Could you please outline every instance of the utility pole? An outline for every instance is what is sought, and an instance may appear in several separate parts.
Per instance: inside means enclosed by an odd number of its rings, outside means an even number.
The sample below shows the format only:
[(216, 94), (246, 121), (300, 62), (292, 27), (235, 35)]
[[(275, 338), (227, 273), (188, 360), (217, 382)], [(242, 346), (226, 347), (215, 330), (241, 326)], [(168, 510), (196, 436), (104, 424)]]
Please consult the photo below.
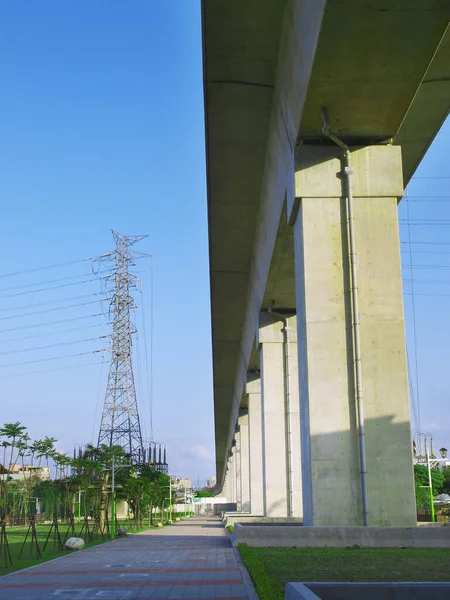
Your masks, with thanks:
[[(431, 472), (433, 460), (435, 467), (437, 462), (435, 459), (433, 448), (433, 440), (431, 434), (422, 433), (418, 433), (417, 436), (418, 445), (414, 440), (414, 448), (417, 449), (417, 444), (419, 448), (419, 455), (416, 460), (420, 463), (426, 462), (428, 474), (428, 486), (420, 486), (420, 487), (429, 489), (430, 501), (430, 511), (431, 521), (435, 523), (435, 516), (433, 495), (432, 478)], [(422, 456), (422, 439), (424, 442), (424, 446), (425, 456)], [(431, 457), (429, 456), (431, 451)]]
[(80, 522), (81, 518), (81, 495), (82, 491), (80, 487), (79, 489), (78, 492), (78, 522)]
[(112, 460), (112, 466), (111, 489), (111, 538), (115, 540), (115, 525), (116, 515), (115, 492), (115, 457), (113, 453)]
[(115, 456), (113, 453), (111, 464), (111, 538), (115, 540), (115, 533), (116, 511), (115, 486), (115, 476), (116, 470), (118, 471), (122, 468), (130, 466), (129, 464), (121, 464), (117, 465), (115, 462)]
[(97, 259), (100, 265), (114, 261), (114, 272), (102, 278), (106, 287), (113, 282), (112, 297), (110, 307), (113, 328), (111, 336), (111, 360), (97, 446), (104, 444), (108, 446), (120, 445), (136, 464), (143, 461), (144, 453), (132, 361), (132, 335), (136, 333), (136, 328), (131, 319), (131, 312), (136, 306), (130, 291), (138, 286), (139, 279), (130, 272), (130, 266), (135, 266), (135, 259), (149, 256), (132, 250), (131, 246), (148, 236), (125, 236), (113, 231), (116, 247), (115, 251), (104, 255)]

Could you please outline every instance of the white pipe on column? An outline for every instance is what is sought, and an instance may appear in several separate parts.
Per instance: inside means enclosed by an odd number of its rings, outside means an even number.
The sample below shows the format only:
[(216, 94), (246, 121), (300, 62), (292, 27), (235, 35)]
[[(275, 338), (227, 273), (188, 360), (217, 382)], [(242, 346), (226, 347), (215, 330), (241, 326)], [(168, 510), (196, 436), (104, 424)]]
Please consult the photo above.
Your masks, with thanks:
[(367, 473), (365, 445), (365, 432), (362, 376), (360, 334), (360, 319), (356, 253), (355, 248), (353, 202), (352, 179), (353, 170), (351, 166), (350, 151), (347, 145), (331, 132), (326, 110), (324, 107), (322, 114), (324, 125), (321, 131), (342, 149), (345, 162), (344, 172), (347, 184), (347, 205), (349, 240), (349, 252), (351, 276), (352, 308), (351, 306), (354, 344), (354, 362), (356, 390), (356, 398), (358, 421), (359, 447), (362, 503), (363, 525), (368, 527), (368, 515), (367, 484), (366, 477)]

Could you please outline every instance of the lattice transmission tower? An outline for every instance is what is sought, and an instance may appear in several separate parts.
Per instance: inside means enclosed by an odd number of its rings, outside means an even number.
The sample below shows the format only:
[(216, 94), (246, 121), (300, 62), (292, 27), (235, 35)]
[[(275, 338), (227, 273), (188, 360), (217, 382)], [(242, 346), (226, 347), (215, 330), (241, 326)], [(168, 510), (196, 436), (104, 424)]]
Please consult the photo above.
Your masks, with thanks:
[(109, 446), (116, 445), (122, 446), (136, 464), (143, 462), (145, 457), (132, 362), (132, 338), (137, 329), (132, 321), (132, 312), (136, 307), (131, 291), (137, 287), (139, 282), (138, 278), (130, 272), (130, 267), (135, 265), (135, 259), (150, 256), (130, 249), (134, 244), (148, 236), (125, 236), (112, 231), (116, 246), (115, 251), (104, 255), (98, 259), (99, 264), (114, 261), (114, 271), (102, 279), (106, 288), (113, 286), (110, 308), (110, 316), (112, 320), (111, 347), (111, 358), (98, 441), (98, 445), (105, 444)]

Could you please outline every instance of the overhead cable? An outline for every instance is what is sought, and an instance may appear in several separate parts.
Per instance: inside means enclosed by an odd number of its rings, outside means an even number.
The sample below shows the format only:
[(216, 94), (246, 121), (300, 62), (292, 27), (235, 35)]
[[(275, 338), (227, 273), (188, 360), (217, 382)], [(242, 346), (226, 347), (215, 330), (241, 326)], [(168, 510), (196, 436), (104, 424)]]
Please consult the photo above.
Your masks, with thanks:
[(45, 270), (81, 263), (86, 262), (90, 262), (94, 260), (99, 257), (90, 257), (87, 258), (71, 261), (56, 264), (40, 267), (29, 269), (13, 272), (2, 274), (0, 274), (0, 278), (10, 277), (30, 273)]
[[(86, 302), (70, 305), (62, 307), (56, 307), (39, 311), (34, 311), (30, 313), (21, 314), (17, 315), (12, 315), (5, 317), (0, 317), (0, 321), (13, 319), (20, 318), (33, 315), (56, 311), (64, 310), (69, 308), (73, 308), (92, 304), (100, 302), (99, 300), (94, 300)], [(111, 298), (104, 298), (100, 300), (101, 301), (108, 300)]]
[(103, 313), (94, 313), (96, 314), (84, 315), (80, 316), (71, 318), (48, 322), (27, 325), (23, 325), (23, 326), (5, 329), (0, 330), (0, 334), (15, 331), (40, 327), (70, 322), (75, 321), (102, 316), (104, 316)]
[(40, 333), (34, 334), (30, 336), (25, 336), (14, 338), (9, 338), (5, 340), (4, 339), (0, 340), (0, 344), (15, 342), (29, 339), (45, 337), (73, 332), (78, 331), (83, 331), (89, 329), (100, 327), (102, 327), (106, 324), (104, 322), (95, 324), (81, 327), (62, 330), (60, 330), (44, 333)]
[(97, 362), (84, 363), (84, 364), (68, 366), (64, 367), (60, 367), (52, 369), (47, 369), (36, 371), (31, 371), (14, 374), (0, 376), (0, 379), (16, 377), (21, 377), (35, 374), (39, 374), (57, 371), (65, 370), (69, 370), (83, 367), (92, 366), (98, 365), (103, 363), (97, 361)]
[(42, 306), (47, 306), (47, 305), (75, 300), (89, 297), (103, 295), (102, 292), (93, 292), (95, 293), (83, 294), (85, 295), (74, 296), (66, 298), (62, 298), (53, 300), (44, 301), (37, 303), (15, 306), (4, 308), (0, 308), (0, 311), (15, 310), (19, 310), (37, 307)]
[(64, 346), (93, 341), (97, 341), (105, 338), (109, 336), (105, 335), (103, 336), (99, 336), (91, 338), (80, 340), (75, 340), (57, 343), (43, 346), (39, 346), (30, 348), (20, 349), (2, 352), (0, 352), (0, 355), (7, 355), (25, 352), (36, 351), (57, 347)]
[(97, 349), (99, 350), (90, 351), (68, 355), (53, 357), (39, 359), (28, 361), (16, 363), (12, 363), (4, 365), (0, 365), (0, 369), (3, 368), (8, 368), (21, 365), (31, 364), (43, 362), (47, 362), (57, 360), (64, 360), (64, 359), (87, 355), (97, 353), (104, 351), (104, 349)]

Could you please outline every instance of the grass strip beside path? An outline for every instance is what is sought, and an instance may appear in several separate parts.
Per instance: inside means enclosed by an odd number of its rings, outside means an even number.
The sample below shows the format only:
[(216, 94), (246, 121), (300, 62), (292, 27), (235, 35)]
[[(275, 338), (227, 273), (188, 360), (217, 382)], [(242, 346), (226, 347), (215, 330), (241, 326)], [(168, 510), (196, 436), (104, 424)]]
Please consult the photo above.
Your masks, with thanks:
[(450, 580), (450, 549), (403, 549), (381, 548), (252, 548), (240, 543), (238, 547), (247, 568), (253, 580), (258, 594), (261, 600), (283, 600), (286, 582), (441, 582)]
[[(31, 545), (29, 537), (19, 560), (19, 554), (23, 544), (28, 527), (7, 527), (8, 541), (12, 559), (12, 567), (8, 568), (3, 568), (3, 557), (0, 557), (0, 577), (7, 574), (39, 564), (75, 552), (70, 550), (64, 550), (61, 552), (53, 548), (53, 535), (50, 538), (44, 553), (43, 549), (50, 527), (49, 523), (44, 525), (36, 525), (36, 530), (39, 544), (42, 555), (41, 559), (36, 558), (35, 551), (30, 557), (30, 549)], [(100, 535), (96, 535), (92, 541), (88, 542), (82, 533), (81, 537), (86, 540), (84, 548), (89, 548), (107, 542), (112, 540), (105, 535), (104, 540)], [(68, 527), (68, 524), (60, 523), (60, 529), (61, 541), (63, 539)], [(146, 526), (142, 528), (129, 531), (129, 535), (150, 529), (155, 529), (155, 527)], [(128, 524), (119, 522), (119, 528)]]

